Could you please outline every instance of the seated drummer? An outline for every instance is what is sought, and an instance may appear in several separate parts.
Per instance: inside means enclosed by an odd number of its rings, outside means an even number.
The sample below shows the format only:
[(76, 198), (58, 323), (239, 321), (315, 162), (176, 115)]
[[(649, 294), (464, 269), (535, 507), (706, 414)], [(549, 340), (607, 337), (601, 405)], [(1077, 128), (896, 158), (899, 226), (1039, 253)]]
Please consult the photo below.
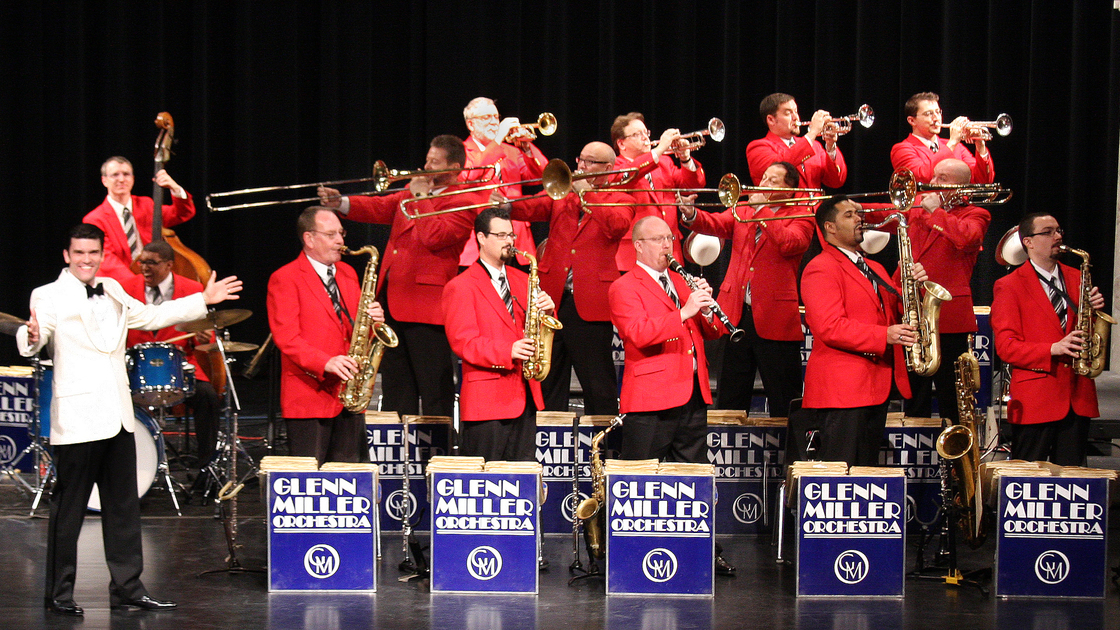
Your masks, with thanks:
[[(167, 241), (154, 241), (145, 245), (139, 258), (141, 275), (129, 277), (121, 285), (129, 295), (148, 304), (157, 304), (189, 295), (202, 292), (203, 286), (194, 280), (172, 273), (175, 253)], [(194, 346), (212, 342), (212, 333), (208, 331), (173, 342), (182, 349), (186, 361), (195, 367), (196, 384), (194, 394), (185, 400), (185, 404), (194, 414), (198, 447), (198, 464), (200, 475), (213, 457), (215, 448), (219, 413), (221, 406), (219, 397), (206, 372), (201, 368), (195, 355)], [(127, 347), (148, 342), (162, 342), (184, 335), (172, 326), (156, 331), (128, 330)]]

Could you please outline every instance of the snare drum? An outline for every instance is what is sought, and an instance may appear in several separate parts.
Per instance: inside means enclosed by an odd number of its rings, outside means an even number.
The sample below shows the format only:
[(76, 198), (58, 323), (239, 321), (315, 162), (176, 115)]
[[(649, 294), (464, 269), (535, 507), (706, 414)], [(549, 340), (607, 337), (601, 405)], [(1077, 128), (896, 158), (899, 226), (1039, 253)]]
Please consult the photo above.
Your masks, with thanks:
[(186, 400), (190, 398), (196, 393), (196, 369), (194, 365), (188, 362), (184, 361), (182, 367), (184, 379), (183, 380), (183, 395)]
[[(135, 418), (137, 422), (134, 434), (136, 445), (137, 492), (139, 497), (143, 497), (154, 483), (160, 465), (165, 459), (164, 440), (158, 424), (149, 414), (139, 407), (134, 407)], [(101, 504), (97, 485), (95, 483), (87, 505), (88, 509), (95, 511), (101, 511)]]
[(150, 342), (135, 345), (127, 350), (127, 365), (133, 401), (137, 404), (152, 407), (168, 407), (182, 402), (184, 398), (183, 354), (178, 346), (164, 342)]

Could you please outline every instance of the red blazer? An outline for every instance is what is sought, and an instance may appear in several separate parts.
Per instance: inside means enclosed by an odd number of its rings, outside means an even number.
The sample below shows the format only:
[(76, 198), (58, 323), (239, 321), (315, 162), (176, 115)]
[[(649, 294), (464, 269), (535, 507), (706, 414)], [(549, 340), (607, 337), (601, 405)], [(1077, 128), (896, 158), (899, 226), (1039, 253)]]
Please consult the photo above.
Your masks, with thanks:
[[(560, 304), (569, 268), (573, 275), (573, 297), (578, 314), (585, 321), (610, 321), (610, 309), (606, 295), (610, 284), (620, 276), (615, 260), (619, 239), (628, 232), (634, 215), (634, 206), (618, 207), (593, 207), (588, 214), (583, 211), (579, 196), (573, 191), (562, 199), (555, 201), (546, 196), (529, 197), (512, 204), (511, 215), (520, 220), (549, 222), (548, 246), (538, 262), (538, 271), (541, 288), (552, 297), (556, 304)], [(604, 191), (584, 193), (588, 202), (633, 203), (633, 198), (625, 193)]]
[[(295, 260), (274, 272), (269, 280), (267, 298), (268, 319), (274, 342), (281, 353), (281, 411), (284, 418), (314, 418), (333, 417), (342, 411), (342, 405), (336, 396), (341, 382), (336, 376), (323, 372), (329, 358), (348, 353), (352, 327), (349, 321), (340, 322), (323, 282), (303, 252)], [(360, 288), (355, 270), (344, 262), (335, 265), (336, 279), (343, 302), (352, 317), (356, 317), (360, 294)]]
[[(705, 186), (706, 177), (700, 162), (694, 158), (696, 172), (677, 166), (668, 155), (663, 155), (655, 167), (648, 171), (648, 176), (640, 176), (625, 188), (634, 189), (696, 188)], [(645, 216), (658, 216), (665, 220), (676, 239), (674, 243), (673, 254), (676, 259), (683, 262), (681, 243), (681, 232), (678, 225), (678, 207), (671, 205), (635, 205), (634, 222)], [(619, 244), (616, 258), (617, 268), (625, 272), (636, 267), (636, 255), (631, 238), (633, 233), (629, 229)], [(640, 202), (651, 201), (664, 204), (675, 203), (675, 195), (671, 193), (658, 192), (630, 193)], [(631, 168), (652, 160), (652, 153), (646, 153), (632, 160), (620, 155), (616, 160), (615, 169)], [(652, 177), (653, 186), (649, 185)]]
[[(446, 285), (441, 300), (447, 337), (452, 350), (462, 359), (463, 380), (460, 395), (460, 416), (463, 421), (477, 421), (516, 418), (524, 411), (526, 382), (521, 373), (521, 362), (511, 360), (512, 343), (523, 338), (528, 289), (528, 275), (507, 265), (506, 272), (514, 302), (514, 318), (510, 314), (491, 281), (488, 270), (479, 263), (474, 264)], [(539, 381), (529, 380), (528, 386), (537, 409), (545, 408)]]
[[(931, 213), (922, 208), (911, 208), (907, 214), (913, 259), (925, 267), (929, 279), (949, 291), (953, 299), (941, 305), (939, 328), (942, 333), (965, 333), (978, 331), (971, 291), (971, 276), (992, 216), (987, 210), (974, 206), (964, 206), (947, 210), (940, 208)], [(895, 210), (869, 212), (863, 219), (869, 223), (879, 223)], [(880, 229), (897, 234), (897, 223), (893, 222)], [(900, 271), (896, 269), (893, 279), (900, 283)]]
[[(492, 183), (517, 182), (541, 177), (547, 159), (533, 143), (528, 143), (533, 157), (528, 158), (518, 149), (510, 144), (491, 142), (484, 150), (480, 150), (472, 136), (463, 141), (467, 157), (466, 166), (482, 166), (499, 163), (498, 179)], [(528, 221), (514, 221), (514, 231), (517, 236), (517, 247), (535, 256), (537, 254), (534, 240)], [(477, 242), (472, 233), (466, 240), (459, 262), (460, 266), (466, 267), (478, 260), (478, 251)], [(517, 198), (523, 195), (521, 184), (499, 188), (500, 192), (507, 198)], [(487, 171), (466, 171), (465, 179), (469, 181), (481, 179), (488, 175)], [(518, 260), (523, 264), (528, 264), (528, 260), (519, 256)], [(480, 183), (473, 183), (470, 185), (483, 185)]]
[[(397, 321), (444, 325), (442, 313), (435, 305), (439, 303), (444, 285), (458, 274), (460, 255), (465, 241), (472, 233), (474, 219), (482, 208), (410, 220), (400, 211), (400, 202), (411, 197), (411, 192), (405, 190), (384, 196), (350, 196), (350, 212), (345, 217), (354, 221), (392, 225), (390, 236), (380, 261), (378, 293), (386, 298), (383, 304)], [(474, 204), (489, 199), (489, 191), (426, 200), (410, 205), (409, 212), (427, 212)], [(449, 187), (448, 191), (465, 188), (462, 183)]]
[(821, 143), (799, 137), (791, 148), (786, 142), (770, 131), (765, 136), (749, 143), (745, 151), (751, 177), (756, 184), (760, 182), (765, 170), (775, 162), (780, 161), (789, 162), (797, 166), (800, 176), (799, 188), (820, 188), (822, 184), (832, 188), (837, 188), (843, 185), (846, 180), (847, 172), (846, 163), (837, 145), (835, 161), (830, 158)]
[[(710, 323), (700, 313), (684, 322), (680, 320), (679, 310), (660, 284), (643, 269), (638, 266), (613, 283), (609, 291), (611, 318), (624, 344), (625, 364), (620, 401), (621, 413), (658, 411), (684, 405), (692, 395), (694, 348), (697, 374), (705, 403), (711, 403), (708, 368), (704, 348), (704, 339), (714, 339), (727, 332), (717, 319)], [(669, 273), (678, 296), (683, 303), (692, 291), (678, 274)]]
[[(129, 329), (127, 337), (126, 346), (131, 347), (140, 343), (161, 342), (184, 334), (172, 326), (154, 331), (135, 329)], [(201, 284), (194, 280), (174, 274), (172, 300), (202, 292), (204, 288)], [(194, 336), (173, 343), (182, 349), (185, 359), (195, 367), (196, 380), (210, 382), (209, 377), (200, 365), (195, 356), (194, 347)], [(141, 302), (147, 302), (146, 288), (143, 277), (138, 274), (134, 274), (121, 283), (125, 291), (131, 296)]]
[[(690, 226), (693, 231), (732, 240), (731, 260), (717, 300), (731, 322), (738, 322), (742, 314), (747, 284), (751, 286), (753, 322), (759, 337), (781, 341), (801, 341), (803, 337), (798, 309), (797, 278), (802, 256), (808, 248), (815, 230), (812, 219), (782, 220), (762, 223), (739, 223), (729, 209), (719, 213), (698, 212)], [(740, 206), (735, 210), (742, 219), (803, 214), (809, 211), (804, 207), (762, 207), (757, 210), (752, 206)], [(757, 246), (754, 239), (756, 229), (762, 230)]]
[[(107, 198), (103, 202), (84, 217), (83, 222), (96, 225), (105, 232), (104, 258), (97, 276), (114, 278), (123, 284), (126, 279), (134, 275), (130, 269), (133, 257), (121, 223)], [(142, 246), (151, 242), (153, 217), (153, 200), (149, 197), (132, 195), (131, 209)], [(172, 200), (172, 204), (163, 206), (162, 213), (164, 227), (171, 227), (182, 223), (193, 217), (196, 211), (190, 193), (185, 200), (168, 193)]]
[[(887, 326), (898, 322), (899, 302), (894, 295), (880, 287), (883, 306), (873, 291), (870, 282), (847, 256), (834, 246), (825, 243), (821, 252), (808, 263), (802, 275), (801, 294), (809, 327), (813, 336), (811, 352), (806, 370), (803, 404), (807, 408), (853, 408), (883, 403), (889, 397), (892, 375), (903, 397), (910, 397), (908, 378), (900, 351), (891, 351), (887, 343)], [(885, 280), (885, 269), (875, 261), (864, 258), (870, 268)]]
[[(1058, 318), (1032, 264), (1028, 261), (1006, 276), (995, 282), (991, 321), (998, 356), (1013, 367), (1008, 414), (1010, 422), (1018, 424), (1034, 424), (1062, 420), (1071, 408), (1079, 415), (1090, 418), (1099, 416), (1094, 380), (1075, 374), (1069, 358), (1054, 357), (1050, 353), (1051, 344), (1060, 340), (1076, 326), (1076, 308), (1071, 308), (1065, 329), (1061, 328)], [(1080, 271), (1060, 264), (1066, 289), (1075, 303), (1079, 303)]]
[(948, 158), (960, 159), (968, 164), (972, 172), (971, 183), (994, 183), (994, 166), (990, 150), (987, 156), (978, 160), (961, 142), (951, 151), (947, 147), (947, 139), (937, 137), (941, 149), (934, 154), (927, 145), (912, 133), (902, 141), (893, 146), (891, 152), (892, 167), (897, 170), (903, 168), (911, 170), (919, 183), (928, 183), (932, 180), (934, 166), (939, 162)]

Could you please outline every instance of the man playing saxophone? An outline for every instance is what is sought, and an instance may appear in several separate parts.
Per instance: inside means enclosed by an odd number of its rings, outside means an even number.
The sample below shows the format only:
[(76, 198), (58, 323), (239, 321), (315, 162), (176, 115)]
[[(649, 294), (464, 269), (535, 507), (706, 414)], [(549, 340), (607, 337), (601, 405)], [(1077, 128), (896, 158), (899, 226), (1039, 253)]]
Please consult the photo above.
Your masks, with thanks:
[(460, 395), (460, 455), (481, 456), (488, 460), (534, 461), (535, 413), (544, 406), (540, 382), (523, 378), (522, 363), (534, 356), (538, 341), (525, 333), (526, 310), (535, 308), (539, 314), (552, 312), (555, 304), (545, 291), (538, 291), (533, 305), (528, 303), (530, 279), (527, 274), (505, 264), (513, 258), (516, 238), (509, 213), (497, 208), (487, 208), (475, 218), (474, 235), (479, 249), (479, 259), (447, 284), (443, 291), (441, 303), (447, 337), (452, 350), (462, 359), (462, 385)]
[(1078, 309), (1085, 294), (1094, 310), (1104, 308), (1105, 301), (1096, 286), (1082, 286), (1083, 278), (1079, 270), (1060, 263), (1064, 232), (1054, 217), (1043, 213), (1029, 214), (1020, 222), (1018, 233), (1029, 261), (995, 283), (991, 319), (997, 354), (1013, 367), (1008, 414), (1012, 427), (1012, 457), (1016, 459), (1047, 460), (1060, 465), (1084, 465), (1090, 419), (1099, 415), (1095, 385), (1093, 380), (1076, 372), (1073, 366), (1087, 340), (1087, 332), (1078, 328)]
[[(268, 318), (274, 341), (281, 352), (281, 410), (287, 426), (290, 453), (294, 456), (314, 456), (320, 464), (326, 461), (356, 462), (370, 460), (366, 446), (364, 413), (347, 411), (337, 396), (342, 383), (355, 376), (359, 364), (348, 353), (361, 290), (354, 268), (340, 262), (345, 233), (334, 211), (321, 207), (309, 207), (298, 217), (297, 228), (303, 252), (294, 260), (273, 273), (268, 284)], [(375, 321), (384, 322), (384, 311), (375, 301), (366, 313)]]

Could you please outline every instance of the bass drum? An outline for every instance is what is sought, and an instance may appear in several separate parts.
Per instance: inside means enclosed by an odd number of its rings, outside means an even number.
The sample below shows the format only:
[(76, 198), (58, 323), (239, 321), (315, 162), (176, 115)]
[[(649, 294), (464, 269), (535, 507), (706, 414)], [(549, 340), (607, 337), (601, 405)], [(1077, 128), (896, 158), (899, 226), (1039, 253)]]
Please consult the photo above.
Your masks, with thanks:
[[(136, 443), (137, 492), (139, 497), (143, 497), (154, 483), (158, 470), (159, 464), (165, 459), (164, 442), (162, 434), (157, 423), (149, 414), (139, 407), (134, 407), (135, 417), (137, 422), (134, 436)], [(101, 504), (98, 488), (95, 483), (87, 505), (88, 510), (100, 512)]]

